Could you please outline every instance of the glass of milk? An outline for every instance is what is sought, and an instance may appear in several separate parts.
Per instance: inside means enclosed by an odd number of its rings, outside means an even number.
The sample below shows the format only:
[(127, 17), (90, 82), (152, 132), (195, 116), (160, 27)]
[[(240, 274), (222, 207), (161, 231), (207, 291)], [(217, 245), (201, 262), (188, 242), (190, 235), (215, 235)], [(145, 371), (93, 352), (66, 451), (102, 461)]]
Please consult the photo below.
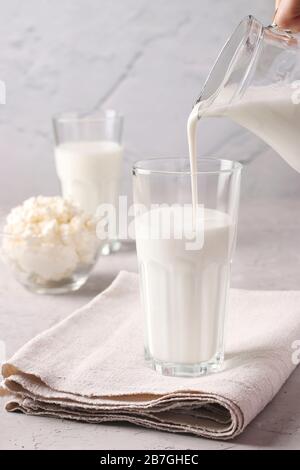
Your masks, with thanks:
[[(66, 113), (55, 116), (53, 122), (55, 141), (55, 159), (56, 169), (61, 185), (63, 197), (70, 199), (91, 215), (95, 215), (102, 205), (112, 205), (117, 218), (119, 189), (123, 149), (121, 144), (123, 128), (123, 117), (114, 110), (106, 110), (95, 113)], [(120, 247), (120, 242), (114, 237), (103, 247), (103, 253), (108, 254), (112, 251), (117, 251)]]
[(191, 183), (191, 173), (188, 159), (150, 159), (139, 162), (133, 167), (133, 179), (135, 210), (135, 230), (140, 279), (140, 286), (144, 325), (145, 356), (153, 368), (163, 374), (175, 376), (196, 376), (220, 369), (224, 356), (224, 329), (230, 280), (230, 268), (236, 237), (241, 167), (240, 163), (210, 158), (202, 158), (197, 161), (197, 182), (198, 204), (196, 208), (192, 206)]

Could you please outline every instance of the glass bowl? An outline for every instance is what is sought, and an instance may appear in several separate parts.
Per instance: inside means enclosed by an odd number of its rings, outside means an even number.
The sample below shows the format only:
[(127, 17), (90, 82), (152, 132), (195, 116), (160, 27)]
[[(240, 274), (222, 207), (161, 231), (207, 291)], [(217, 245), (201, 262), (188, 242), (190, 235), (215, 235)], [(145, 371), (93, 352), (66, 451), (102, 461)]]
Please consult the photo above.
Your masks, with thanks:
[(101, 252), (103, 242), (95, 237), (88, 238), (85, 233), (80, 234), (68, 242), (51, 243), (47, 242), (41, 237), (35, 237), (17, 236), (5, 233), (2, 229), (0, 233), (0, 256), (4, 263), (9, 266), (15, 278), (24, 286), (31, 291), (42, 294), (56, 294), (65, 293), (77, 290), (84, 285), (97, 261)]

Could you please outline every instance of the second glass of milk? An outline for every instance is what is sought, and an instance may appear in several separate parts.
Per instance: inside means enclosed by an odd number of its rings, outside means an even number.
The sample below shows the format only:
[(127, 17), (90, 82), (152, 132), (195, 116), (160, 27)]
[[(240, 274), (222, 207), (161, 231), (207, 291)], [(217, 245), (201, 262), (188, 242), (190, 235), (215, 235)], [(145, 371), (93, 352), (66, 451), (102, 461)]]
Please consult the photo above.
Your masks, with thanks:
[(224, 324), (227, 306), (230, 281), (230, 268), (236, 237), (240, 182), (241, 164), (232, 161), (201, 158), (197, 163), (197, 181), (198, 203), (197, 209), (191, 205), (191, 174), (188, 160), (176, 159), (157, 159), (139, 162), (133, 168), (135, 210), (135, 227), (144, 327), (145, 355), (154, 369), (165, 375), (182, 376), (197, 376), (219, 369), (224, 357)]
[[(69, 198), (88, 213), (94, 215), (102, 204), (113, 206), (117, 216), (120, 179), (123, 149), (121, 143), (123, 127), (123, 117), (114, 110), (108, 110), (92, 114), (84, 113), (65, 113), (54, 117), (53, 122), (55, 138), (55, 161), (57, 173), (61, 184), (63, 198)], [(121, 243), (116, 239), (111, 239), (103, 249), (105, 254), (119, 249)]]

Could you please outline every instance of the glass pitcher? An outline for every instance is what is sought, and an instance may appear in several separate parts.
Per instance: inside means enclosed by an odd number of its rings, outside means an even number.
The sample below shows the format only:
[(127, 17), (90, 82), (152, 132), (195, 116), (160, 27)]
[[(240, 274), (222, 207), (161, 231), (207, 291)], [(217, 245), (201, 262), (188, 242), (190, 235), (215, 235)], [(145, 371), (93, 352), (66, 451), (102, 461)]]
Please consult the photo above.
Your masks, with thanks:
[(205, 83), (197, 103), (198, 107), (198, 117), (207, 116), (227, 116), (259, 136), (284, 158), (293, 168), (300, 172), (300, 34), (295, 34), (274, 26), (265, 27), (252, 16), (247, 16), (238, 26), (221, 51)]

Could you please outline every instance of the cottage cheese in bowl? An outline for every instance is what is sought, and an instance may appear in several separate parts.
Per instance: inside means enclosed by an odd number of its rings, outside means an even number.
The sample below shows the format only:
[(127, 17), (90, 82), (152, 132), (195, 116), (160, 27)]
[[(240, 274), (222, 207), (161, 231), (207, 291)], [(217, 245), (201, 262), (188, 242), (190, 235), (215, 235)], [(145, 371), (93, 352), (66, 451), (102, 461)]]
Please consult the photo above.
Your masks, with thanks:
[(43, 293), (56, 293), (76, 290), (84, 284), (97, 259), (101, 247), (101, 243), (96, 234), (96, 224), (93, 218), (71, 202), (60, 197), (48, 197), (38, 196), (26, 200), (23, 204), (12, 209), (6, 219), (2, 232), (2, 242), (1, 247), (2, 257), (10, 264), (19, 280), (26, 286), (32, 290)]

